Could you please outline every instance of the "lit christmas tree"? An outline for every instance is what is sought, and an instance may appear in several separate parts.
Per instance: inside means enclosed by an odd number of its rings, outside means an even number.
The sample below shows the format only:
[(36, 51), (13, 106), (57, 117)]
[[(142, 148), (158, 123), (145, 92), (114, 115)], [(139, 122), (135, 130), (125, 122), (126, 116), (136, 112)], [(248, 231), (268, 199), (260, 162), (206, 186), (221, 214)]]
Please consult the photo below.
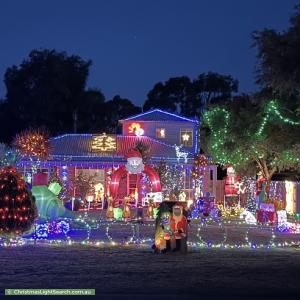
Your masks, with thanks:
[(14, 167), (5, 167), (0, 170), (0, 233), (5, 234), (19, 234), (29, 230), (37, 216), (37, 209), (35, 204), (35, 200), (30, 191), (28, 190), (22, 177), (16, 170)]

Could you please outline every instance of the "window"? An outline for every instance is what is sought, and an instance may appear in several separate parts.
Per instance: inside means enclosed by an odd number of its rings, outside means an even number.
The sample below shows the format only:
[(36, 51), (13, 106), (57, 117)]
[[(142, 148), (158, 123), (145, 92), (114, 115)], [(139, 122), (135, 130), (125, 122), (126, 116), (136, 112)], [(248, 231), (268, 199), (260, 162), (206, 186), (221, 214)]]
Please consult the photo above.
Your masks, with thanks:
[(156, 137), (162, 139), (164, 139), (166, 136), (166, 132), (165, 128), (156, 128)]
[(191, 129), (181, 129), (180, 132), (180, 144), (181, 144), (185, 147), (192, 147), (193, 145), (193, 130)]

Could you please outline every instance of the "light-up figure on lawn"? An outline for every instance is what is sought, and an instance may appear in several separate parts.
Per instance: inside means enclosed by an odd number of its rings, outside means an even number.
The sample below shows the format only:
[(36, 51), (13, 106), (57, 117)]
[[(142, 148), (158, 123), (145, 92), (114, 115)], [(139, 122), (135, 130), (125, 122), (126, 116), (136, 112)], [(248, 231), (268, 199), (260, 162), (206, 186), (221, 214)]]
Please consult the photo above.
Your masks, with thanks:
[(174, 205), (173, 208), (172, 217), (170, 226), (174, 234), (176, 246), (174, 250), (179, 251), (179, 250), (183, 250), (184, 246), (182, 242), (186, 237), (187, 235), (187, 218), (184, 216), (183, 211), (183, 207), (179, 205)]

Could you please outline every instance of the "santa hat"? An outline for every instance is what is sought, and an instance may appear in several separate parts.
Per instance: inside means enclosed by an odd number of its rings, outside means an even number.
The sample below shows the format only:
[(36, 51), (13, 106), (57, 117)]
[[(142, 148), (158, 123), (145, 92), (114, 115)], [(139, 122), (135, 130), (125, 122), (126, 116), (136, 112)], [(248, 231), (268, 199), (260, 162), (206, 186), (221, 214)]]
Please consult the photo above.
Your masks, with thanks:
[(226, 169), (230, 167), (233, 167), (233, 164), (227, 163), (222, 166)]
[(142, 158), (142, 157), (141, 153), (137, 150), (131, 149), (133, 150), (130, 150), (126, 155), (127, 160), (129, 158), (134, 158), (132, 157), (137, 158)]

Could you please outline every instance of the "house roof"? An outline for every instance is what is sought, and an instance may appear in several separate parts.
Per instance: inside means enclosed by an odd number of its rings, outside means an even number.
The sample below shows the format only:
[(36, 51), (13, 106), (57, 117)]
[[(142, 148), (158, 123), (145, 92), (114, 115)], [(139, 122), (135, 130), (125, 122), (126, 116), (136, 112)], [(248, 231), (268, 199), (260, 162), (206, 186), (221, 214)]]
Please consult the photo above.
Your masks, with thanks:
[[(106, 161), (110, 161), (113, 159), (125, 160), (125, 156), (129, 150), (135, 146), (137, 142), (142, 142), (149, 147), (149, 154), (152, 159), (166, 160), (170, 159), (173, 160), (177, 158), (174, 146), (167, 144), (146, 136), (136, 137), (138, 136), (129, 136), (117, 135), (117, 148), (115, 152), (96, 152), (92, 150), (92, 142), (95, 135), (91, 134), (66, 134), (50, 139), (51, 151), (51, 155), (53, 159), (58, 159), (61, 157), (68, 157), (74, 160)], [(189, 153), (188, 157), (192, 158), (194, 154)]]
[(197, 119), (192, 119), (184, 117), (168, 112), (159, 109), (155, 109), (130, 117), (119, 121), (121, 122), (121, 123), (125, 121), (135, 120), (136, 121), (168, 121), (183, 122), (187, 122), (198, 123)]

